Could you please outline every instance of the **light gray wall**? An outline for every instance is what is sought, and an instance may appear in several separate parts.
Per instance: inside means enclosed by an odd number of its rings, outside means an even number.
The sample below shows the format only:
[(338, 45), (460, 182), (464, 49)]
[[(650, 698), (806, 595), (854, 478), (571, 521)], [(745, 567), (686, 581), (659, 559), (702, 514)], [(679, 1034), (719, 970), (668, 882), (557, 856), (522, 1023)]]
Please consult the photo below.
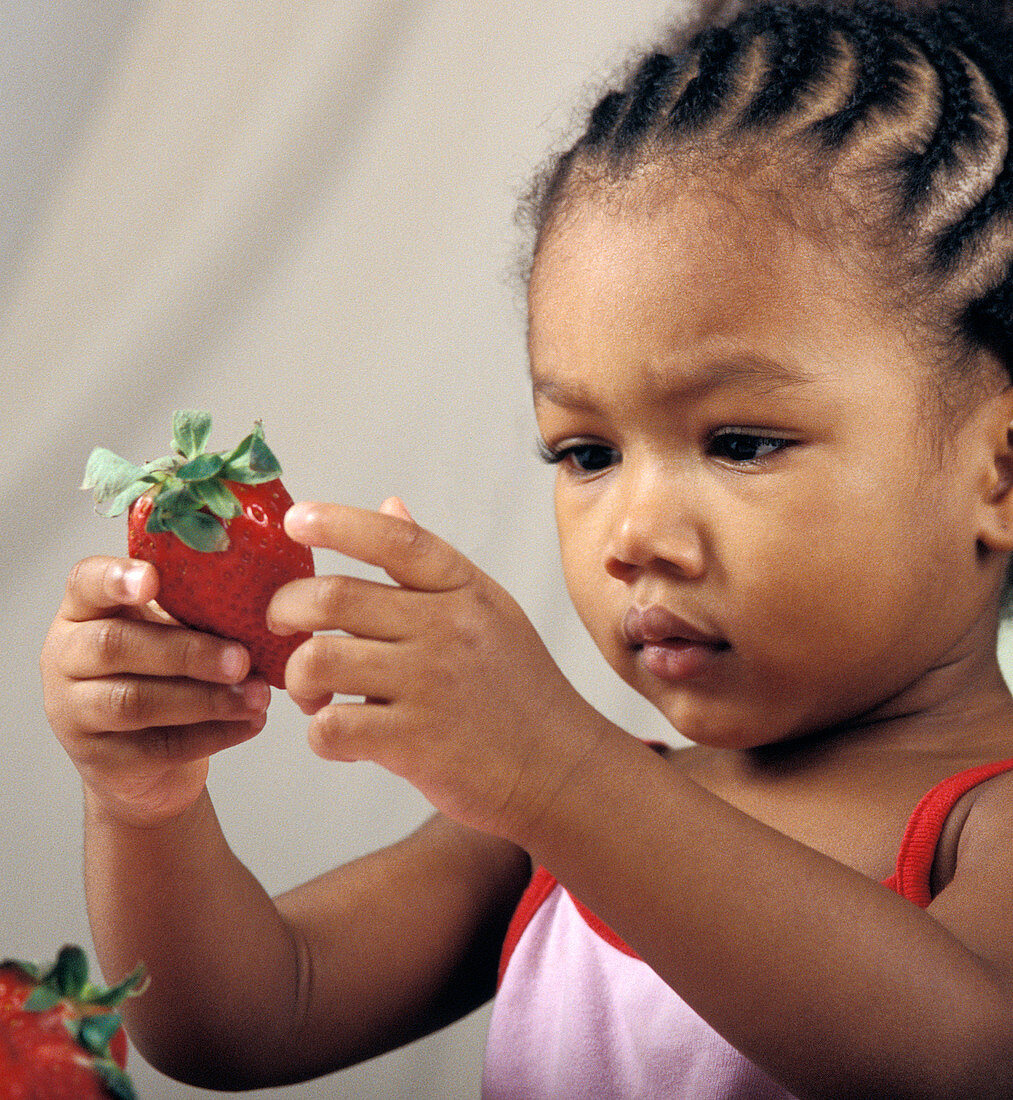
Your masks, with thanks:
[[(0, 9), (0, 180), (0, 406), (6, 689), (3, 699), (2, 954), (46, 959), (68, 940), (90, 945), (80, 883), (80, 794), (75, 772), (45, 727), (36, 658), (71, 564), (85, 554), (123, 550), (123, 526), (94, 516), (78, 486), (89, 449), (99, 443), (140, 460), (166, 452), (173, 408), (206, 406), (216, 416), (215, 442), (225, 448), (262, 416), (293, 494), (372, 506), (396, 491), (420, 520), (469, 554), (518, 597), (577, 686), (611, 716), (650, 737), (670, 732), (616, 681), (583, 635), (562, 594), (550, 508), (550, 475), (536, 463), (525, 378), (522, 309), (509, 275), (518, 238), (511, 219), (516, 196), (598, 74), (651, 34), (668, 5), (657, 0), (567, 0), (539, 5), (448, 0), (269, 2), (138, 0), (8, 0)], [(325, 765), (304, 745), (305, 720), (286, 698), (276, 695), (267, 732), (216, 761), (210, 782), (229, 837), (241, 856), (274, 891), (405, 833), (428, 813), (413, 789), (372, 767)], [(486, 1017), (481, 1013), (460, 1026), (400, 1053), (319, 1083), (255, 1094), (266, 1097), (475, 1097)], [(168, 1082), (133, 1056), (139, 1090), (148, 1100), (205, 1095)]]

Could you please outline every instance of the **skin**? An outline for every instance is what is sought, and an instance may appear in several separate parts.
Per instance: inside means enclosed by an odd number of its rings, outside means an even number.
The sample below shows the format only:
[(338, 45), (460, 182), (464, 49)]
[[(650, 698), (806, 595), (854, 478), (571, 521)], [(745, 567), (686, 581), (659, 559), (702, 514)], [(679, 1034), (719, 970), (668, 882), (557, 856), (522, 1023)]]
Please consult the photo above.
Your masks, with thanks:
[[(1013, 1089), (1013, 780), (1000, 776), (958, 806), (936, 859), (937, 897), (924, 913), (882, 887), (910, 810), (932, 783), (969, 765), (1013, 756), (1013, 707), (994, 656), (999, 594), (1010, 551), (1011, 392), (994, 371), (949, 432), (943, 457), (925, 430), (927, 359), (876, 309), (877, 292), (817, 245), (700, 191), (675, 199), (645, 190), (602, 208), (587, 203), (543, 240), (531, 279), (530, 350), (539, 432), (559, 461), (556, 503), (564, 571), (577, 611), (614, 668), (697, 744), (662, 756), (597, 714), (567, 683), (518, 605), (494, 582), (390, 500), (378, 514), (324, 503), (296, 505), (285, 524), (295, 540), (378, 566), (390, 583), (323, 574), (280, 589), (268, 614), (273, 629), (321, 631), (290, 658), (286, 687), (309, 716), (309, 744), (327, 760), (373, 760), (412, 781), (438, 813), (408, 840), (271, 900), (227, 848), (204, 788), (207, 756), (262, 729), (266, 697), (235, 647), (161, 622), (143, 610), (158, 592), (151, 567), (91, 558), (76, 569), (42, 655), (47, 714), (85, 781), (88, 898), (99, 957), (110, 980), (146, 959), (151, 988), (128, 1007), (133, 1038), (156, 1065), (203, 1084), (246, 1085), (300, 1079), (369, 1056), (457, 1017), (490, 995), (505, 924), (535, 862), (547, 866), (720, 1032), (799, 1096), (1008, 1096)], [(629, 638), (630, 608), (680, 616), (695, 640)]]

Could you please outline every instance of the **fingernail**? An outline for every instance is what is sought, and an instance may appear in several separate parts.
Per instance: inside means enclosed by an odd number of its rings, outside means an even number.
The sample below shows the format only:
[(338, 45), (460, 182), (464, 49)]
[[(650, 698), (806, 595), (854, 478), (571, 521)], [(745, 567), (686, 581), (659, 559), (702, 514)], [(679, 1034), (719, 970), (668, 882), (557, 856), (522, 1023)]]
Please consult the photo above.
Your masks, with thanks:
[(134, 600), (139, 598), (145, 573), (145, 566), (138, 564), (132, 564), (124, 569), (121, 580), (123, 592), (127, 599)]
[(245, 651), (239, 645), (231, 645), (222, 650), (220, 657), (220, 668), (223, 675), (229, 679), (235, 679), (243, 674), (245, 666)]
[(241, 684), (233, 685), (231, 690), (241, 697), (244, 705), (250, 710), (256, 712), (266, 711), (270, 702), (271, 694), (269, 685), (263, 681), (258, 679), (245, 681)]
[(290, 507), (286, 513), (284, 520), (284, 525), (286, 530), (290, 535), (296, 532), (299, 528), (305, 524), (310, 514), (311, 506), (304, 502), (299, 502)]
[(381, 505), (379, 511), (383, 514), (393, 517), (402, 519), (410, 522), (414, 522), (413, 518), (402, 500), (395, 496), (386, 499)]

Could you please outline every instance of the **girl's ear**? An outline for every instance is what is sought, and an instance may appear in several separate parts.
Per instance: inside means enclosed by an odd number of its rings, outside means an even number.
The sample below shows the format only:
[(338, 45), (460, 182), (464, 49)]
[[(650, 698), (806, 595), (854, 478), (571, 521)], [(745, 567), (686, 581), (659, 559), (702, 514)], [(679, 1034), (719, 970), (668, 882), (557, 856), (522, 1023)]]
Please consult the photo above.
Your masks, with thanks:
[(1002, 553), (1013, 551), (1013, 386), (988, 403), (984, 426), (986, 431), (987, 463), (982, 483), (981, 507), (978, 537), (980, 544), (990, 550)]

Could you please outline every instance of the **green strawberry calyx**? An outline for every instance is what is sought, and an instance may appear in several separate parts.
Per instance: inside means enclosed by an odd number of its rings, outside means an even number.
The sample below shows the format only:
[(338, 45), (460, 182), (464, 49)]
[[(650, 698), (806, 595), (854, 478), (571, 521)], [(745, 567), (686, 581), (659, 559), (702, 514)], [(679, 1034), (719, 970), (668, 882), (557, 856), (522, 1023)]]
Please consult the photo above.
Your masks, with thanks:
[(231, 451), (212, 453), (205, 450), (212, 423), (209, 413), (197, 410), (178, 410), (173, 417), (173, 455), (138, 466), (100, 446), (94, 449), (87, 463), (82, 489), (93, 491), (98, 511), (107, 516), (121, 515), (146, 493), (152, 496), (152, 507), (145, 528), (149, 534), (172, 533), (191, 549), (202, 552), (222, 552), (230, 547), (226, 524), (243, 512), (239, 500), (226, 483), (259, 484), (277, 479), (282, 473), (279, 463), (265, 441), (261, 422), (257, 421), (252, 432)]
[(33, 988), (22, 1007), (23, 1011), (44, 1013), (64, 1003), (72, 1009), (61, 1021), (73, 1040), (92, 1057), (91, 1069), (117, 1100), (135, 1100), (135, 1093), (129, 1077), (112, 1057), (110, 1044), (122, 1025), (122, 1017), (114, 1010), (127, 998), (142, 993), (146, 985), (145, 968), (141, 965), (114, 987), (106, 988), (89, 981), (87, 955), (76, 944), (62, 947), (54, 963), (46, 968), (31, 962), (11, 959), (0, 961), (0, 968), (13, 968), (21, 972)]

